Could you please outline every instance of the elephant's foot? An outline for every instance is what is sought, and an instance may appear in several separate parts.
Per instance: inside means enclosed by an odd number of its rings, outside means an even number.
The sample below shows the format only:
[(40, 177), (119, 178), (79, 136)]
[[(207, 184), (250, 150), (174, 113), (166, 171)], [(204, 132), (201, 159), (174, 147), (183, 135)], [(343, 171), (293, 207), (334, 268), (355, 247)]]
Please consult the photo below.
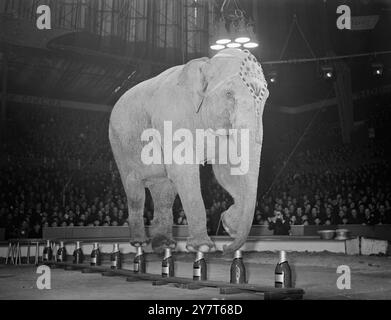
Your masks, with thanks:
[(158, 215), (158, 218), (154, 218), (151, 224), (152, 230), (151, 229), (152, 241), (152, 245), (153, 251), (157, 253), (161, 253), (166, 248), (175, 249), (176, 245), (176, 241), (172, 238), (172, 218), (168, 220), (169, 214), (164, 215), (160, 214), (162, 215)]
[(171, 238), (173, 237), (166, 235), (162, 234), (158, 234), (154, 236), (152, 240), (152, 247), (153, 251), (157, 253), (161, 253), (163, 252), (165, 248), (169, 248), (174, 249), (176, 248), (176, 241)]
[(236, 209), (232, 207), (229, 208), (229, 209), (222, 213), (221, 218), (222, 223), (224, 228), (232, 238), (235, 238), (239, 235), (237, 234), (239, 227), (239, 218), (240, 212)]
[(131, 228), (130, 227), (130, 232), (131, 236), (130, 239), (130, 243), (131, 245), (136, 247), (143, 246), (147, 246), (150, 241), (150, 239), (146, 236), (144, 226), (140, 227), (133, 226), (135, 227)]
[(216, 251), (216, 248), (214, 242), (206, 235), (207, 236), (199, 237), (188, 237), (186, 247), (188, 251), (193, 252), (197, 252), (197, 251), (206, 253), (208, 252), (212, 252)]
[(131, 237), (130, 242), (131, 245), (135, 247), (144, 247), (148, 245), (150, 241), (151, 240), (146, 237)]

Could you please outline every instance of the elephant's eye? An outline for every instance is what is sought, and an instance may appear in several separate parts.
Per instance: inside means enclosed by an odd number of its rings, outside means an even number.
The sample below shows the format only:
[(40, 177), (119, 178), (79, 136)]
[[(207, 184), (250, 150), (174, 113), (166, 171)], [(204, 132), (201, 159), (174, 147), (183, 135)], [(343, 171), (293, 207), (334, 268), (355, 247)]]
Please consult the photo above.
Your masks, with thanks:
[(229, 98), (233, 98), (234, 96), (234, 92), (231, 90), (227, 90), (226, 93), (226, 97)]

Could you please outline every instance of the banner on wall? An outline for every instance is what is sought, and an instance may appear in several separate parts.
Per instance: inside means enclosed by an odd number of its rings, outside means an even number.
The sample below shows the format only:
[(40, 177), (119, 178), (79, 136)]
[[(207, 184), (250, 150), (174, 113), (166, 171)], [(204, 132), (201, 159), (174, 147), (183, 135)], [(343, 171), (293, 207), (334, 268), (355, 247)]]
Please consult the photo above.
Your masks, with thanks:
[(369, 16), (352, 16), (351, 21), (351, 30), (355, 30), (359, 31), (364, 30), (370, 30), (374, 29), (379, 20), (379, 15), (371, 15)]

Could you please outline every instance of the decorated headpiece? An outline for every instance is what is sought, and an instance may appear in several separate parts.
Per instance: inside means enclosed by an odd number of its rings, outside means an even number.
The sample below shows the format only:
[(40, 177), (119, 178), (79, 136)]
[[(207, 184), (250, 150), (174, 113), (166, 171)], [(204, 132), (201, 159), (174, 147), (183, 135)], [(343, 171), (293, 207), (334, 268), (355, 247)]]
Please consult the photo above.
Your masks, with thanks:
[(257, 103), (260, 103), (268, 98), (269, 92), (267, 88), (267, 83), (264, 76), (262, 66), (257, 60), (248, 50), (242, 51), (248, 55), (241, 62), (239, 75), (246, 86)]
[[(232, 49), (225, 49), (215, 55), (214, 57), (238, 57), (241, 59), (240, 66), (239, 75), (241, 79), (244, 84), (248, 89), (254, 100), (255, 104), (255, 110), (258, 117), (261, 115), (261, 110), (269, 95), (269, 92), (267, 88), (267, 82), (264, 77), (263, 70), (261, 65), (254, 56), (248, 50)], [(216, 90), (216, 88), (223, 84), (227, 80), (225, 79), (218, 84), (209, 92)], [(237, 76), (237, 72), (236, 74), (232, 75), (233, 77)]]

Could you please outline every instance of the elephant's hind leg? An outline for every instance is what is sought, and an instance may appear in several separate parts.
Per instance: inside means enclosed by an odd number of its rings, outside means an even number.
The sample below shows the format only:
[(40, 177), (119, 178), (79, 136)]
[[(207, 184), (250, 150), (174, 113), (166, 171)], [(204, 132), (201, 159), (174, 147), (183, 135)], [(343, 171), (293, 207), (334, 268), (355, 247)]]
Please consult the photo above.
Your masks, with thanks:
[(130, 234), (130, 243), (135, 246), (145, 245), (148, 241), (145, 232), (144, 221), (143, 217), (145, 201), (145, 187), (140, 178), (132, 171), (127, 163), (131, 156), (125, 152), (123, 150), (120, 140), (110, 124), (109, 131), (109, 137), (113, 153), (120, 175), (123, 186), (127, 197), (128, 207), (128, 218)]
[(173, 183), (168, 179), (164, 179), (148, 187), (151, 193), (154, 205), (154, 217), (152, 223), (152, 228), (151, 232), (152, 238), (152, 247), (155, 252), (162, 252), (167, 247), (176, 248), (176, 243), (172, 236), (173, 217), (172, 208), (177, 192)]
[(136, 178), (131, 174), (129, 174), (126, 179), (125, 190), (127, 197), (128, 204), (129, 216), (128, 220), (130, 229), (130, 243), (134, 246), (141, 246), (146, 245), (149, 241), (146, 235), (145, 230), (143, 214), (144, 213), (145, 197), (145, 189), (144, 185), (140, 180)]

